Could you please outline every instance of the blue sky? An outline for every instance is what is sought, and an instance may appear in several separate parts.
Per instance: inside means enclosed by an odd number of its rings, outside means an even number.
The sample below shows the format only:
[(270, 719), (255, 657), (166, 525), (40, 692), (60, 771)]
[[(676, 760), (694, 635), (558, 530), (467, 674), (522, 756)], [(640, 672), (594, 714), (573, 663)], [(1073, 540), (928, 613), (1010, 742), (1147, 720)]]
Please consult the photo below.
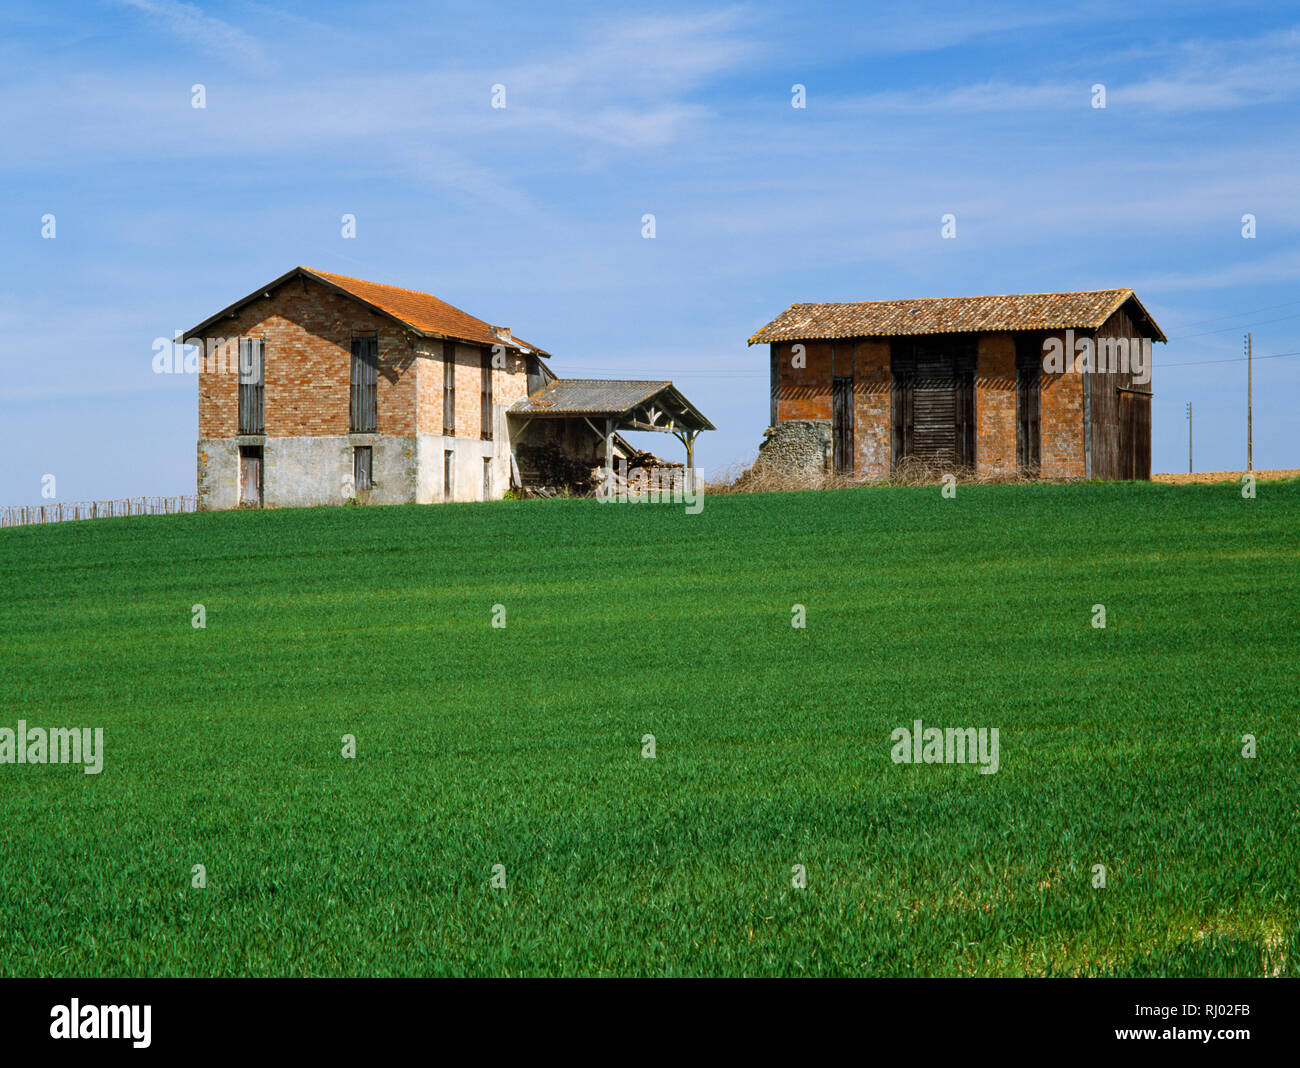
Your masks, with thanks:
[[(1194, 401), (1198, 470), (1240, 469), (1245, 463), (1245, 330), (1253, 329), (1257, 357), (1300, 352), (1300, 10), (1226, 11), (1218, 4), (950, 4), (519, 5), (183, 3), (168, 0), (8, 4), (0, 57), (0, 196), (2, 352), (0, 504), (40, 503), (42, 476), (54, 473), (61, 501), (195, 491), (196, 385), (193, 377), (153, 374), (153, 340), (189, 327), (297, 263), (427, 291), (549, 349), (562, 376), (672, 378), (720, 429), (701, 438), (698, 460), (711, 473), (753, 457), (768, 416), (767, 350), (745, 338), (792, 302), (1133, 287), (1172, 340), (1155, 354), (1154, 469), (1186, 470), (1185, 402)], [(1300, 467), (1300, 355), (1255, 361), (1255, 467)], [(957, 238), (940, 238), (942, 214), (957, 215)], [(807, 108), (791, 108), (793, 84), (806, 85)], [(642, 214), (656, 215), (656, 238), (641, 238)], [(492, 85), (506, 86), (506, 109), (491, 108)], [(341, 237), (343, 214), (356, 215), (356, 238)], [(193, 84), (205, 86), (207, 108), (191, 107)], [(1090, 106), (1096, 83), (1106, 85), (1106, 109)], [(1242, 238), (1243, 214), (1256, 216), (1256, 238)], [(43, 215), (55, 215), (56, 237), (41, 237)], [(650, 441), (675, 459), (675, 441)]]

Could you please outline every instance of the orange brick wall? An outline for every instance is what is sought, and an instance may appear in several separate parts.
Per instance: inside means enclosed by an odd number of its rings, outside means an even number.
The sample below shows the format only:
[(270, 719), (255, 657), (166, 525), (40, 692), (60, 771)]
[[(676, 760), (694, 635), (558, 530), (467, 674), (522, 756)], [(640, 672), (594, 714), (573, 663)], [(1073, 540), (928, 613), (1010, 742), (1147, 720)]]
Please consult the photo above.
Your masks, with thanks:
[[(818, 419), (830, 419), (832, 415), (831, 366), (832, 343), (823, 339), (798, 342), (783, 342), (776, 345), (778, 380), (778, 421)], [(796, 344), (805, 346), (805, 367), (797, 368), (792, 365), (793, 348)]]
[(527, 396), (527, 358), (515, 352), (506, 352), (505, 357), (505, 369), (493, 368), (493, 400), (495, 406), (507, 408)]
[[(846, 373), (845, 346), (850, 346), (854, 381), (855, 474), (881, 478), (889, 473), (892, 445), (892, 378), (889, 340), (858, 339), (854, 341), (805, 340), (806, 366), (802, 369), (791, 366), (794, 342), (775, 343), (778, 380), (778, 421), (832, 419), (832, 374)], [(1013, 471), (1016, 465), (1017, 407), (1015, 341), (1010, 332), (980, 336), (976, 377), (976, 463), (978, 474)], [(1076, 369), (1060, 375), (1043, 374), (1041, 401), (1041, 474), (1050, 477), (1084, 477), (1082, 376)]]
[(1017, 455), (1017, 385), (1015, 340), (1010, 333), (982, 334), (978, 340), (976, 379), (976, 472), (981, 475), (1015, 471)]
[[(352, 335), (377, 335), (379, 343), (379, 374), (377, 392), (377, 434), (386, 435), (443, 434), (443, 370), (441, 341), (414, 337), (400, 325), (314, 282), (294, 280), (209, 329), (208, 336), (229, 339), (217, 351), (225, 356), (226, 374), (206, 366), (199, 374), (199, 439), (236, 437), (238, 433), (238, 338), (263, 337), (265, 357), (265, 432), (268, 437), (347, 435), (350, 430), (350, 383)], [(481, 427), (481, 348), (456, 344), (456, 436), (479, 439)], [(493, 369), (493, 404), (507, 406), (526, 395), (526, 358), (508, 351), (505, 369)]]
[(1066, 360), (1067, 372), (1059, 374), (1043, 373), (1041, 383), (1041, 473), (1047, 477), (1085, 477), (1082, 376), (1074, 361)]
[[(416, 344), (419, 363), (417, 379), (417, 427), (419, 433), (442, 435), (444, 430), (443, 413), (443, 382), (444, 370), (442, 342), (422, 340)], [(455, 347), (456, 422), (454, 436), (479, 438), (481, 427), (481, 348), (457, 343)], [(492, 369), (492, 394), (494, 407), (508, 407), (527, 395), (527, 358), (514, 351), (506, 351), (505, 367)]]
[(263, 337), (265, 364), (265, 432), (268, 437), (347, 435), (350, 429), (350, 368), (352, 335), (378, 336), (377, 433), (389, 435), (413, 435), (416, 424), (415, 356), (409, 334), (403, 327), (314, 282), (296, 279), (243, 308), (236, 317), (211, 326), (207, 334), (226, 338), (227, 374), (205, 366), (199, 374), (199, 436), (203, 439), (238, 435), (238, 337)]
[(481, 419), (481, 348), (457, 343), (455, 350), (455, 408), (455, 433), (457, 437), (479, 438)]
[(417, 433), (441, 435), (443, 431), (442, 413), (443, 409), (443, 378), (442, 341), (421, 339), (416, 342), (417, 362)]
[(853, 343), (854, 413), (854, 470), (856, 475), (874, 478), (887, 477), (890, 471), (892, 444), (892, 388), (891, 349), (889, 341), (860, 339)]
[[(237, 370), (238, 346), (234, 340), (214, 347), (203, 344), (204, 340), (187, 338), (186, 341), (203, 345), (202, 357), (206, 361), (220, 361), (230, 370), (225, 373), (206, 369), (207, 363), (201, 363), (198, 378), (198, 433), (200, 439), (235, 437), (238, 432), (238, 385)], [(230, 333), (237, 336), (239, 327), (232, 324)]]

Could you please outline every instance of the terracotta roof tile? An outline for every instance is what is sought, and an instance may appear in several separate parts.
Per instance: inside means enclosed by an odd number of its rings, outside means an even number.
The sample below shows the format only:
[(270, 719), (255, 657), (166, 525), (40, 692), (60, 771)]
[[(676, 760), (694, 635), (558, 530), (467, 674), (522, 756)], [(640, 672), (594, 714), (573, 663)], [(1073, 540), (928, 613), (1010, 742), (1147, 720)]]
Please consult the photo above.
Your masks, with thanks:
[(980, 332), (1071, 328), (1094, 329), (1102, 325), (1112, 312), (1131, 299), (1135, 302), (1143, 318), (1150, 324), (1154, 340), (1167, 340), (1130, 289), (1111, 289), (1094, 291), (935, 298), (836, 303), (802, 303), (793, 305), (749, 338), (749, 343), (827, 338), (900, 336), (958, 332)]
[(324, 281), (370, 304), (421, 332), (482, 345), (506, 344), (512, 347), (520, 347), (545, 355), (549, 353), (516, 337), (501, 337), (491, 325), (427, 293), (358, 279), (301, 266), (301, 271)]

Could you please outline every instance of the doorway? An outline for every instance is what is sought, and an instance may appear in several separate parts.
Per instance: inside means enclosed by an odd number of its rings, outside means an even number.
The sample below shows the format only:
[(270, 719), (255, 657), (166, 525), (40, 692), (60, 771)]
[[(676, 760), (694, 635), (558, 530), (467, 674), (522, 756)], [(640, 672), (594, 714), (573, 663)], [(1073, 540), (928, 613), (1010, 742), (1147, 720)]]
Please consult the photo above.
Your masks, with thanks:
[(261, 506), (263, 502), (263, 446), (239, 446), (239, 502), (241, 506)]

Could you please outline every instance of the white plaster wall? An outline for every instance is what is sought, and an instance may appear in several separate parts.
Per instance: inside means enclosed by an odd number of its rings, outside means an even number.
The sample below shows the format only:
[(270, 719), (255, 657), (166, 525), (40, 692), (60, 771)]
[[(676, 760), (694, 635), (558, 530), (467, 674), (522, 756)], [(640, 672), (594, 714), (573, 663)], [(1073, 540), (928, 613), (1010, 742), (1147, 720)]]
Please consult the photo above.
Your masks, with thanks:
[(234, 438), (219, 439), (200, 439), (197, 444), (197, 477), (196, 482), (200, 510), (223, 510), (238, 507), (238, 444)]

